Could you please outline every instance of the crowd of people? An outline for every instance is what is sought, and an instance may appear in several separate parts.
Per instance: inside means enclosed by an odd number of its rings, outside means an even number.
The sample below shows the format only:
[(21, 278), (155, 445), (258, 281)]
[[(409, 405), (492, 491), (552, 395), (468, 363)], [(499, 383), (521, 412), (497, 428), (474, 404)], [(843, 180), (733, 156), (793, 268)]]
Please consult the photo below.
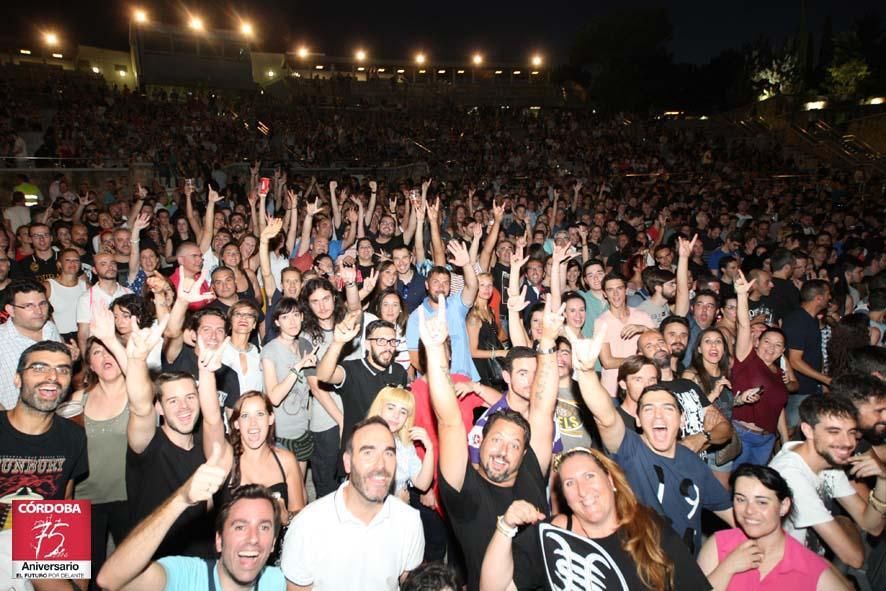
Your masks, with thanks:
[[(253, 162), (244, 178), (228, 178), (220, 163), (261, 155), (261, 146), (241, 144), (237, 120), (213, 101), (189, 100), (183, 110), (169, 98), (109, 93), (102, 103), (72, 103), (56, 113), (56, 133), (83, 155), (106, 150), (127, 158), (137, 153), (157, 162), (155, 182), (142, 186), (111, 179), (100, 188), (58, 175), (29, 207), (21, 175), (0, 231), (0, 498), (0, 583), (7, 585), (10, 545), (10, 503), (15, 498), (82, 499), (92, 502), (92, 588), (126, 589), (731, 589), (876, 589), (886, 584), (886, 280), (882, 197), (863, 197), (843, 173), (771, 178), (793, 166), (768, 148), (707, 138), (679, 128), (651, 125), (641, 135), (617, 122), (569, 112), (406, 114), (391, 128), (392, 115), (342, 112), (315, 124), (310, 113), (278, 114), (282, 139), (296, 160), (411, 157), (412, 137), (436, 150), (432, 177), (392, 181), (354, 176), (319, 178), (287, 174), (287, 166)], [(13, 589), (48, 589), (55, 581), (9, 580)]]

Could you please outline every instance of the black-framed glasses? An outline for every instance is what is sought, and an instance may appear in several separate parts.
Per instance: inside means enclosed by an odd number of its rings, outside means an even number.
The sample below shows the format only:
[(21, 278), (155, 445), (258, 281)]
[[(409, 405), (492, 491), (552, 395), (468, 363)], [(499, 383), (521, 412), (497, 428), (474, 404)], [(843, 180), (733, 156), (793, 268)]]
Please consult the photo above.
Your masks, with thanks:
[(378, 345), (385, 346), (390, 346), (395, 348), (399, 346), (403, 339), (393, 338), (389, 339), (378, 337), (373, 338), (367, 338), (364, 340), (371, 341), (376, 341)]
[(68, 365), (64, 366), (53, 366), (46, 364), (37, 362), (27, 366), (23, 369), (26, 371), (31, 371), (36, 374), (41, 375), (47, 375), (54, 371), (59, 375), (66, 376), (70, 376), (72, 372), (72, 367)]
[(23, 305), (9, 304), (16, 308), (21, 309), (28, 311), (34, 311), (35, 309), (48, 310), (50, 306), (49, 300), (45, 300), (38, 303), (31, 302)]

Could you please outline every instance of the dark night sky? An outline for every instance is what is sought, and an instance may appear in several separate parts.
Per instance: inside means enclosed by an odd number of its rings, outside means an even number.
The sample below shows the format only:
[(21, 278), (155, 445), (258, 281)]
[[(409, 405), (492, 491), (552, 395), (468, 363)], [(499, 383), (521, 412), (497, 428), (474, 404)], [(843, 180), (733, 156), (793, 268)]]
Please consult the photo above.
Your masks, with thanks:
[[(451, 60), (466, 58), (474, 49), (483, 51), (489, 61), (523, 61), (536, 49), (555, 62), (564, 60), (577, 29), (616, 6), (663, 4), (633, 0), (513, 0), (509, 2), (476, 0), (413, 1), (257, 0), (232, 2), (197, 0), (147, 0), (141, 4), (157, 20), (168, 23), (184, 22), (185, 6), (202, 15), (209, 28), (232, 28), (238, 13), (252, 20), (260, 33), (256, 49), (270, 51), (291, 50), (304, 41), (314, 50), (334, 55), (349, 55), (361, 44), (374, 56), (395, 59), (422, 49), (432, 58)], [(778, 39), (798, 31), (801, 0), (756, 0), (750, 1), (682, 0), (669, 3), (674, 32), (672, 50), (677, 61), (704, 63), (724, 49), (739, 47), (761, 33)], [(127, 18), (136, 2), (101, 0), (62, 0), (5, 3), (12, 26), (5, 27), (4, 37), (36, 40), (38, 27), (55, 28), (66, 41), (124, 49), (127, 43)], [(883, 0), (807, 0), (810, 30), (818, 35), (825, 15), (833, 16), (835, 32), (849, 27), (853, 20), (868, 11), (878, 10), (882, 18), (886, 13)]]

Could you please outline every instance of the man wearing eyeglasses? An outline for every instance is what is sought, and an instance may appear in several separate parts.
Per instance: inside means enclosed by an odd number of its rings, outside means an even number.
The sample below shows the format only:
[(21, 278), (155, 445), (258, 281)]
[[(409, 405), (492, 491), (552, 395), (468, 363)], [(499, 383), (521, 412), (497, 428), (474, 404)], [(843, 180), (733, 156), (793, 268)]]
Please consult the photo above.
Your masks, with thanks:
[(366, 327), (367, 354), (364, 358), (344, 361), (339, 365), (338, 360), (344, 347), (361, 333), (361, 315), (359, 311), (350, 313), (335, 327), (332, 343), (317, 365), (316, 376), (318, 381), (331, 384), (341, 395), (343, 408), (342, 440), (348, 439), (354, 426), (365, 418), (379, 390), (386, 386), (406, 387), (407, 375), (402, 365), (394, 362), (400, 340), (396, 335), (396, 327), (386, 320), (375, 320)]
[[(11, 563), (11, 499), (16, 497), (51, 500), (72, 499), (75, 481), (82, 479), (88, 472), (85, 431), (69, 420), (56, 415), (56, 409), (67, 394), (71, 382), (72, 360), (67, 347), (59, 342), (43, 341), (28, 347), (16, 360), (15, 376), (8, 379), (20, 393), (12, 409), (7, 412), (0, 412), (0, 497), (5, 499), (0, 505), (0, 588), (17, 588), (9, 578), (8, 568)], [(84, 580), (81, 586), (64, 586), (69, 589), (86, 588)]]
[(43, 281), (55, 276), (57, 272), (57, 259), (56, 254), (52, 247), (52, 239), (50, 229), (46, 224), (35, 223), (30, 225), (28, 232), (34, 250), (33, 254), (15, 263), (11, 274), (14, 279), (28, 279)]
[(29, 347), (40, 341), (53, 341), (61, 343), (62, 339), (56, 326), (49, 318), (50, 306), (42, 285), (30, 280), (15, 280), (6, 288), (7, 298), (4, 308), (9, 317), (8, 321), (0, 327), (0, 407), (11, 410), (16, 404), (19, 396), (18, 387), (14, 385), (13, 380), (20, 355)]

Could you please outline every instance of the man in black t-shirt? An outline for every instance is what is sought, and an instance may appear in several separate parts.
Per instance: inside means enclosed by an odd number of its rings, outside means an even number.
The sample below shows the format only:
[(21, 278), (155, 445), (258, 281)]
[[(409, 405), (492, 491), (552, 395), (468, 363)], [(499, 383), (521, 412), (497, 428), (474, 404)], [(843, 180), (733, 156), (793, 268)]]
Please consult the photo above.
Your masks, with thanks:
[[(205, 459), (199, 432), (195, 432), (200, 416), (200, 409), (196, 383), (192, 374), (180, 372), (163, 372), (154, 379), (156, 394), (152, 386), (146, 363), (149, 353), (161, 340), (164, 326), (160, 323), (148, 329), (133, 331), (127, 351), (128, 358), (126, 379), (130, 410), (127, 429), (128, 446), (126, 468), (127, 493), (133, 522), (137, 523), (148, 516), (188, 480)], [(205, 502), (186, 509), (166, 534), (153, 558), (171, 555), (192, 555), (209, 556), (213, 517)], [(157, 428), (158, 416), (163, 418), (162, 424)]]
[(825, 280), (806, 280), (800, 291), (801, 307), (786, 317), (783, 326), (786, 339), (786, 350), (789, 361), (797, 376), (799, 384), (799, 390), (789, 396), (786, 411), (788, 426), (793, 427), (799, 424), (799, 404), (808, 396), (822, 394), (822, 385), (830, 385), (830, 378), (823, 374), (823, 365), (822, 338), (818, 315), (826, 309), (830, 300), (830, 286)]
[[(479, 589), (480, 573), (485, 550), (498, 525), (516, 531), (515, 527), (501, 521), (513, 500), (524, 499), (547, 515), (548, 508), (545, 490), (552, 455), (553, 417), (557, 402), (556, 335), (564, 323), (563, 316), (546, 310), (542, 335), (538, 348), (538, 367), (531, 397), (528, 422), (517, 412), (506, 410), (492, 415), (484, 428), (480, 449), (480, 463), (474, 467), (469, 461), (465, 429), (450, 377), (445, 348), (447, 333), (445, 301), (441, 296), (437, 315), (429, 319), (421, 313), (420, 336), (427, 353), (427, 373), (431, 402), (438, 421), (440, 486), (441, 497), (466, 560), (469, 590)], [(514, 552), (518, 560), (531, 560), (535, 531), (531, 526), (516, 534)]]
[[(11, 560), (5, 538), (11, 525), (11, 502), (14, 498), (55, 500), (73, 499), (74, 483), (88, 474), (88, 460), (86, 450), (86, 437), (83, 428), (55, 413), (59, 404), (67, 394), (71, 382), (72, 362), (68, 348), (63, 344), (50, 341), (41, 341), (27, 348), (19, 358), (14, 381), (20, 392), (15, 408), (0, 413), (0, 530), (4, 539), (0, 559), (5, 564), (0, 572), (6, 571)], [(0, 574), (0, 586), (5, 589), (11, 583)]]
[(365, 418), (380, 389), (389, 386), (407, 387), (407, 374), (401, 365), (395, 362), (395, 357), (400, 340), (396, 336), (396, 329), (393, 324), (384, 320), (375, 320), (366, 326), (366, 357), (337, 363), (344, 347), (354, 341), (361, 331), (360, 312), (351, 312), (334, 328), (333, 341), (317, 365), (316, 374), (318, 381), (330, 384), (341, 394), (343, 408), (342, 449), (354, 426)]
[(34, 223), (29, 226), (28, 233), (33, 245), (34, 253), (16, 262), (9, 275), (14, 279), (30, 279), (41, 281), (54, 277), (58, 274), (57, 261), (57, 254), (52, 248), (52, 238), (50, 228), (44, 223)]

